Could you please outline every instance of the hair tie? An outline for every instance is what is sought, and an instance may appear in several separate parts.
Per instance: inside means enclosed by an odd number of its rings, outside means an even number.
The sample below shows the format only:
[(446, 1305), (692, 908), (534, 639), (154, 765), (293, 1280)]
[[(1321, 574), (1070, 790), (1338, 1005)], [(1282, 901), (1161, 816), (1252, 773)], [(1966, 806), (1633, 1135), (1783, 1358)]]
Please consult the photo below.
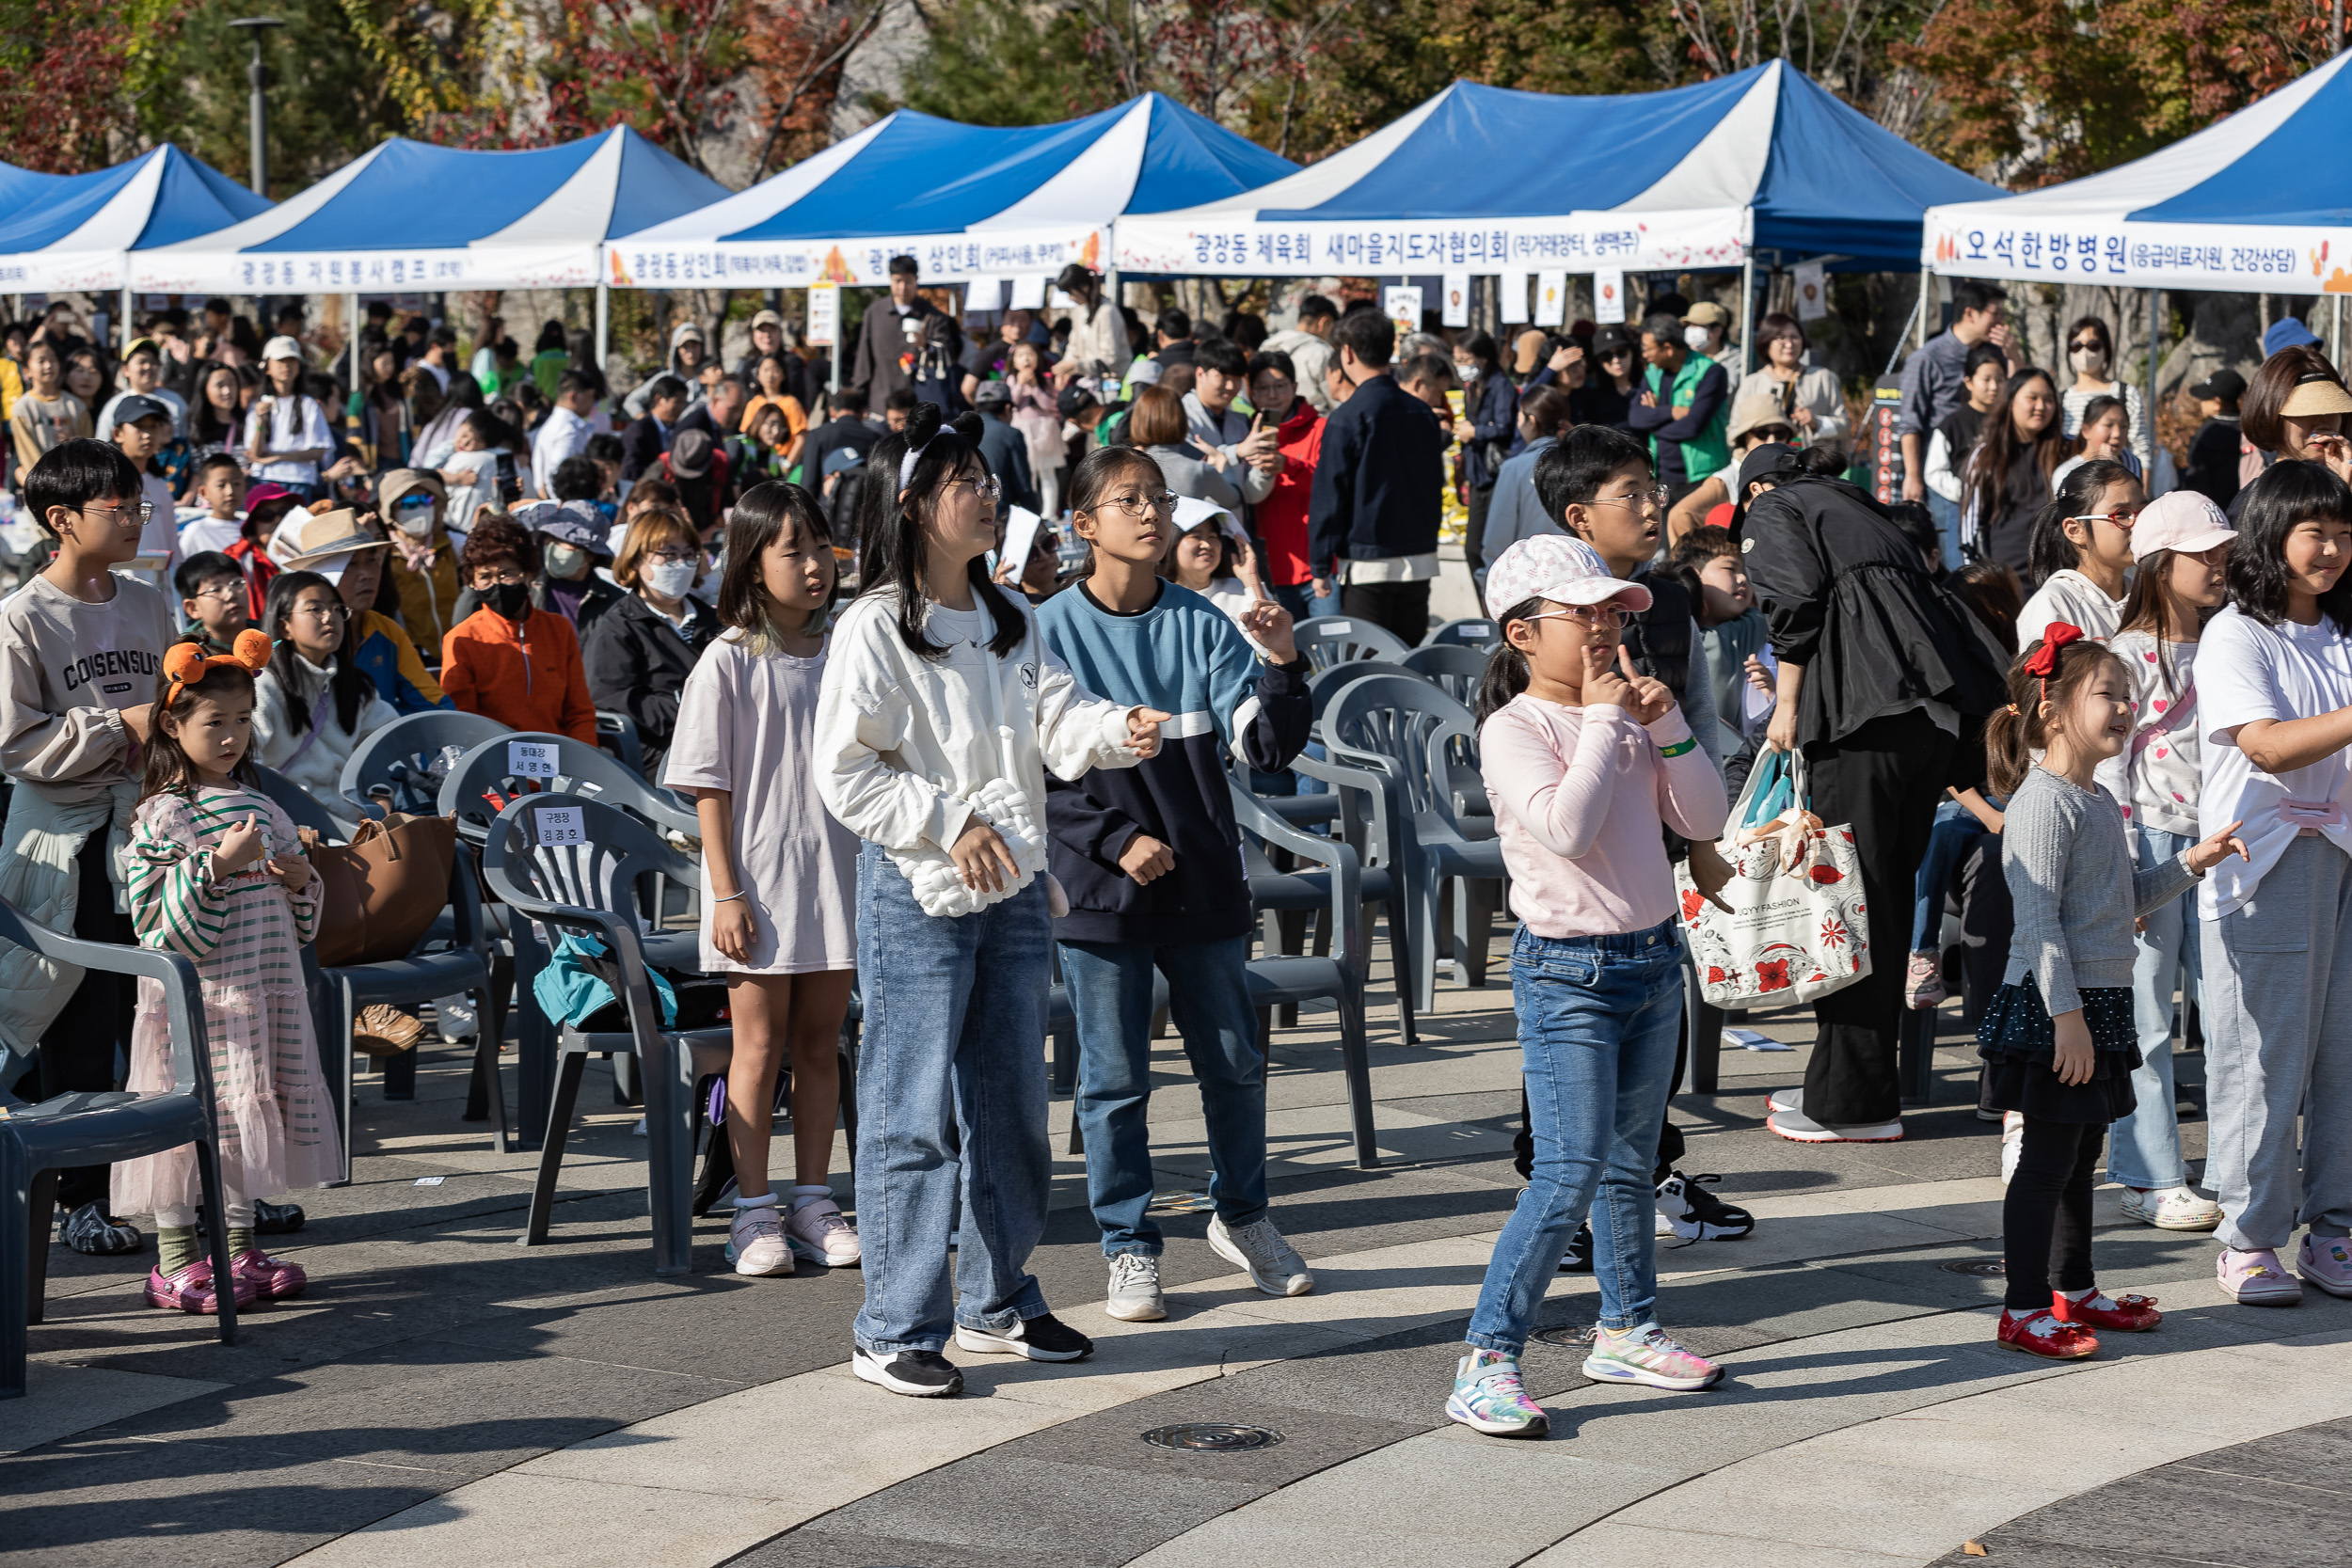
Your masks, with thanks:
[(2021, 711), (2017, 704), (2011, 703), (2007, 705), (2007, 710), (2010, 715), (2022, 717)]
[(249, 627), (238, 633), (231, 654), (205, 656), (198, 642), (183, 641), (167, 651), (162, 667), (170, 683), (163, 705), (167, 709), (175, 705), (186, 687), (200, 683), (215, 667), (241, 669), (253, 675), (268, 665), (273, 647), (270, 638), (261, 630)]

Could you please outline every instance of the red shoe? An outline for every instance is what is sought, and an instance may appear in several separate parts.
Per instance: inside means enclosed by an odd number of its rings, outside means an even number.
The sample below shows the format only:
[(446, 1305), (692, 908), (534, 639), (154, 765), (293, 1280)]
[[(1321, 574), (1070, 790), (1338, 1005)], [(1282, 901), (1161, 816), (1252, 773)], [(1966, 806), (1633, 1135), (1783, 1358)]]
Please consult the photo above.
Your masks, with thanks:
[[(146, 1288), (146, 1297), (150, 1304), (159, 1308), (211, 1315), (218, 1313), (218, 1299), (210, 1259), (200, 1259), (168, 1276), (152, 1268)], [(233, 1287), (233, 1300), (240, 1308), (250, 1305), (258, 1298), (258, 1289), (248, 1278), (236, 1276)]]
[(232, 1270), (240, 1280), (252, 1285), (261, 1298), (269, 1300), (285, 1299), (300, 1295), (307, 1286), (307, 1273), (298, 1265), (269, 1257), (257, 1247), (238, 1254), (230, 1259)]
[(1997, 1339), (2005, 1346), (2042, 1357), (2060, 1360), (2078, 1359), (2095, 1354), (2099, 1347), (2094, 1334), (2078, 1323), (2060, 1321), (2048, 1309), (2039, 1309), (2020, 1317), (2012, 1310), (2005, 1309), (1999, 1322)]
[[(2079, 1302), (2070, 1300), (2063, 1292), (2054, 1291), (2051, 1315), (2065, 1323), (2079, 1324), (2093, 1329), (2131, 1333), (2145, 1332), (2157, 1327), (2163, 1320), (2163, 1314), (2156, 1309), (2156, 1298), (2131, 1293), (2109, 1299), (2097, 1294)], [(2106, 1307), (2093, 1305), (2103, 1299), (2109, 1300)]]

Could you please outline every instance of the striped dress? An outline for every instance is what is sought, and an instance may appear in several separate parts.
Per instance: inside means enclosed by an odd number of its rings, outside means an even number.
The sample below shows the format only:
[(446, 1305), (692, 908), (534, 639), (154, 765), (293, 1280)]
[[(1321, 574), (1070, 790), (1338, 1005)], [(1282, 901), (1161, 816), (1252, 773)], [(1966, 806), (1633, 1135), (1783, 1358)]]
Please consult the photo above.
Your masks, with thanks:
[[(213, 875), (214, 853), (223, 836), (251, 815), (262, 827), (272, 857), (301, 852), (294, 826), (280, 808), (258, 792), (235, 785), (151, 796), (136, 810), (129, 855), (129, 901), (140, 944), (179, 954), (196, 962), (201, 983), (224, 1182), (246, 1199), (325, 1183), (340, 1177), (340, 1159), (303, 981), (299, 946), (316, 938), (319, 881), (294, 895), (256, 863), (221, 879)], [(115, 1212), (143, 1213), (194, 1205), (199, 1197), (193, 1146), (115, 1164), (111, 1195)], [(171, 1047), (160, 984), (141, 979), (127, 1086), (137, 1092), (167, 1088), (172, 1081)]]

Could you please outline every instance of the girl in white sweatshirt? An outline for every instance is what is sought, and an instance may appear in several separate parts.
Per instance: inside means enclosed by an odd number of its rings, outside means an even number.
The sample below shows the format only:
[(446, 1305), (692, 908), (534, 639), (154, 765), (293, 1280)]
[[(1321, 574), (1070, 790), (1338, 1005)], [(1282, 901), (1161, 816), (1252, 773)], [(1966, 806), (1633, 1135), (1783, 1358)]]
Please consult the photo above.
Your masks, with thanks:
[(1025, 1261), (1042, 1233), (1050, 1172), (1042, 1041), (1051, 934), (1043, 834), (1045, 769), (1073, 782), (1094, 767), (1126, 767), (1156, 752), (1163, 712), (1107, 703), (1084, 690), (1041, 643), (1024, 603), (990, 583), (983, 556), (995, 546), (998, 486), (978, 451), (977, 415), (949, 430), (928, 403), (910, 417), (896, 508), (866, 544), (868, 587), (836, 622), (819, 695), (815, 749), (818, 793), (833, 815), (858, 836), (858, 969), (864, 1024), (860, 1099), (876, 1110), (860, 1120), (856, 1181), (867, 1294), (854, 1325), (853, 1372), (897, 1393), (931, 1398), (961, 1393), (962, 1377), (942, 1354), (951, 1328), (960, 1349), (1060, 1361), (1090, 1354), (1090, 1340), (1053, 1318)]

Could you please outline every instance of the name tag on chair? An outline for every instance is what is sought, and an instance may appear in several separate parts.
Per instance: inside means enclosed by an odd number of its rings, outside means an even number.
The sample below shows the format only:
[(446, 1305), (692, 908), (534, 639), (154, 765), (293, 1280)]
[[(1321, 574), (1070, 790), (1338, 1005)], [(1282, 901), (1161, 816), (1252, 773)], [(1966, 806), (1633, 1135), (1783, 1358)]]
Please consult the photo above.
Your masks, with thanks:
[(548, 743), (515, 741), (509, 743), (507, 771), (511, 776), (549, 780), (557, 775), (558, 748)]
[(535, 842), (542, 846), (578, 845), (587, 842), (582, 810), (578, 807), (540, 807), (530, 812)]

